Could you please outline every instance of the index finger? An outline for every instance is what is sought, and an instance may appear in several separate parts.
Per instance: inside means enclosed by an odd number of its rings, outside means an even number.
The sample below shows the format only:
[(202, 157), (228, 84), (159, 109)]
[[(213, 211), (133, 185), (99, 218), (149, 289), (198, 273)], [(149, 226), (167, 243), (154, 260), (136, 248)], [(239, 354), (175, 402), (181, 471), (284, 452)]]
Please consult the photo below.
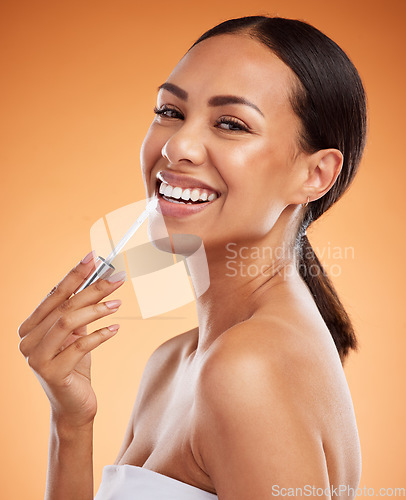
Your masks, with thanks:
[(21, 339), (37, 325), (53, 310), (69, 298), (72, 294), (83, 282), (95, 268), (94, 259), (94, 250), (88, 254), (72, 269), (65, 276), (47, 295), (25, 321), (18, 327), (18, 333)]

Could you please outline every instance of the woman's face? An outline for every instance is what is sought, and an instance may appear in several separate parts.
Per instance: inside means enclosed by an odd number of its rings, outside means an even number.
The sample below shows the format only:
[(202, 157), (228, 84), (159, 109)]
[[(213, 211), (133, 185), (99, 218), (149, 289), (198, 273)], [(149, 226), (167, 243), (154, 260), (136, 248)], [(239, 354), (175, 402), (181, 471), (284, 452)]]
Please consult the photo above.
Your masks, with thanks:
[(297, 155), (300, 121), (293, 111), (289, 99), (294, 79), (294, 73), (263, 44), (243, 35), (220, 35), (201, 42), (180, 61), (158, 92), (156, 115), (145, 138), (141, 152), (141, 165), (148, 198), (158, 193), (161, 210), (169, 233), (192, 233), (202, 238), (206, 248), (231, 242), (258, 242), (267, 235), (286, 206), (304, 200), (298, 198), (298, 164), (301, 154)]

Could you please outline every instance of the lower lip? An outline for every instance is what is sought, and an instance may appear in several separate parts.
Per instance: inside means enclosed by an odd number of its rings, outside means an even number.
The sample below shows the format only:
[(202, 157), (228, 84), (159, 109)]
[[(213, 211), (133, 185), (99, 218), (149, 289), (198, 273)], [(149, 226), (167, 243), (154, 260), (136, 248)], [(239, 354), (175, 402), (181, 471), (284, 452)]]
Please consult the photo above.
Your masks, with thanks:
[(204, 210), (215, 202), (217, 199), (211, 201), (198, 204), (177, 203), (168, 201), (163, 198), (160, 194), (157, 194), (158, 200), (158, 205), (157, 209), (163, 216), (182, 217), (195, 214)]

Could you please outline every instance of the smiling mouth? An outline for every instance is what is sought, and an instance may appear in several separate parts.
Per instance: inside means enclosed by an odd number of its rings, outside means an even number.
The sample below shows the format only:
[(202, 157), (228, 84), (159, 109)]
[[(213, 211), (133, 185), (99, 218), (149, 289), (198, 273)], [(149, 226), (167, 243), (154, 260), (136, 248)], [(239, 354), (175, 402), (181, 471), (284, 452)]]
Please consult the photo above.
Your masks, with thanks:
[(172, 185), (157, 178), (156, 192), (158, 196), (169, 202), (177, 204), (188, 205), (200, 205), (209, 203), (217, 199), (220, 195), (213, 191), (201, 188), (184, 188), (174, 185)]

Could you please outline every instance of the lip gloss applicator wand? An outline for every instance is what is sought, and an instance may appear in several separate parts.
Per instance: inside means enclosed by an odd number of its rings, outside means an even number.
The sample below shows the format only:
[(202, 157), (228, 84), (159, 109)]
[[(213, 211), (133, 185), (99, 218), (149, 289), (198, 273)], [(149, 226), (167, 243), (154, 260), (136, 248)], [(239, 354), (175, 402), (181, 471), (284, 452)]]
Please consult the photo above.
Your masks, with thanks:
[(111, 263), (113, 260), (120, 252), (146, 219), (152, 210), (156, 209), (157, 203), (157, 198), (153, 197), (147, 204), (146, 208), (136, 220), (123, 237), (108, 256), (106, 259), (99, 256), (96, 261), (100, 261), (100, 263), (96, 269), (74, 294), (77, 294), (91, 284), (99, 279), (107, 279), (115, 270)]

